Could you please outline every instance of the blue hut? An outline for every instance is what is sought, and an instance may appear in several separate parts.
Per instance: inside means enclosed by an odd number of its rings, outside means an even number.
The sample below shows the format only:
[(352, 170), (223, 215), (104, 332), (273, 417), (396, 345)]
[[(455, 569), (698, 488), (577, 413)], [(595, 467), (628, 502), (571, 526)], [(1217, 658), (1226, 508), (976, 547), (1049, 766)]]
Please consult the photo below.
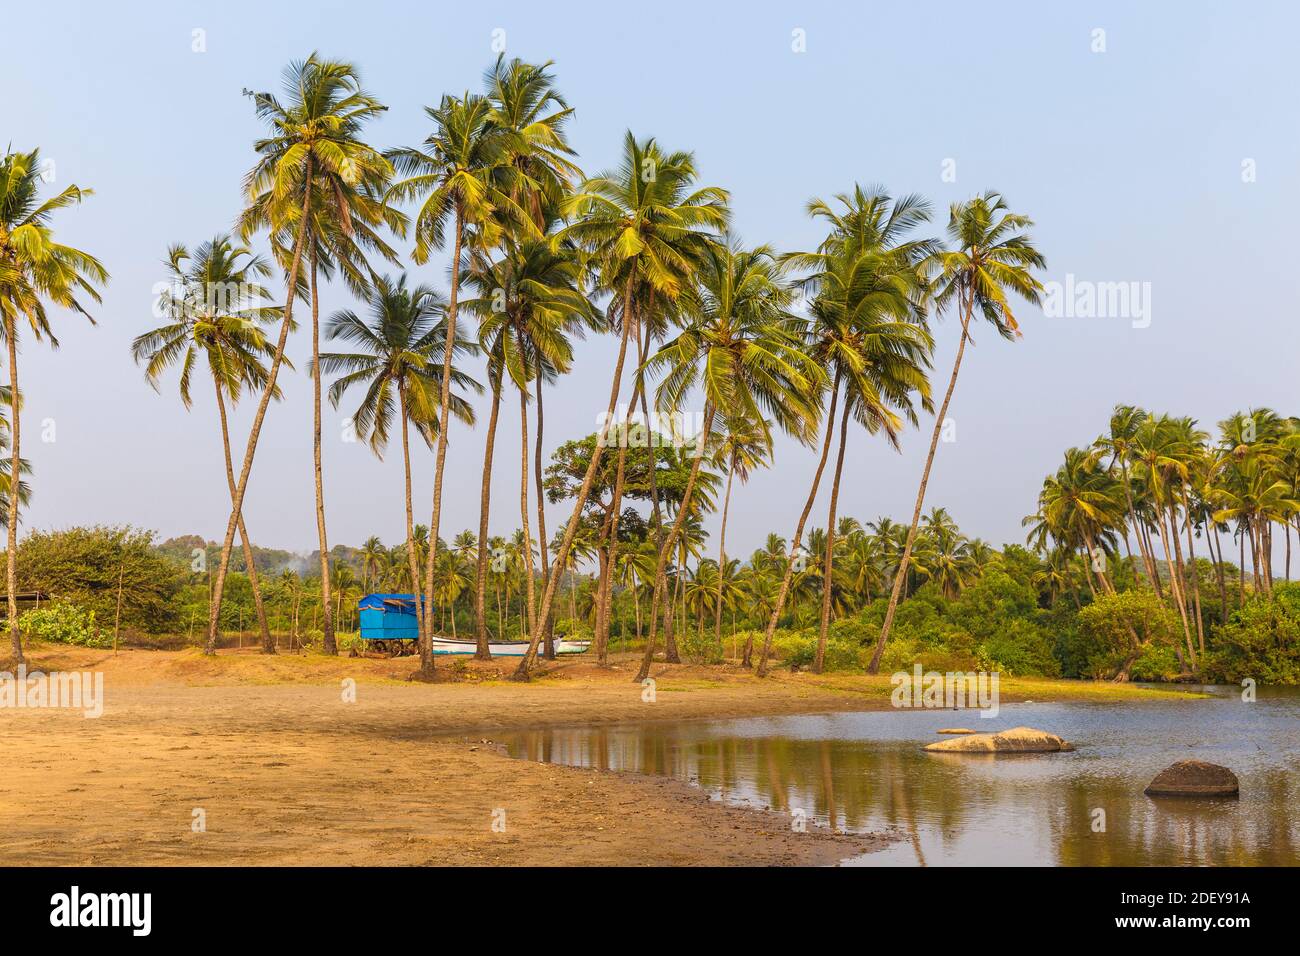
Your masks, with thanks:
[(361, 638), (365, 640), (384, 641), (392, 640), (413, 641), (418, 640), (420, 612), (419, 605), (413, 594), (383, 593), (374, 593), (365, 596), (358, 602)]

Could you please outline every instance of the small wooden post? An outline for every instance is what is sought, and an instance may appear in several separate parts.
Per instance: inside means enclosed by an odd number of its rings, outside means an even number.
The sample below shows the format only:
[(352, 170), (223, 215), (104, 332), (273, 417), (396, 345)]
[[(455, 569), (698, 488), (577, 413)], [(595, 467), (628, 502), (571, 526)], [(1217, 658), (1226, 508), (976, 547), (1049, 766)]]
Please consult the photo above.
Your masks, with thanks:
[(116, 604), (113, 649), (114, 656), (117, 654), (120, 623), (120, 616), (122, 601), (124, 566), (124, 562), (120, 565)]

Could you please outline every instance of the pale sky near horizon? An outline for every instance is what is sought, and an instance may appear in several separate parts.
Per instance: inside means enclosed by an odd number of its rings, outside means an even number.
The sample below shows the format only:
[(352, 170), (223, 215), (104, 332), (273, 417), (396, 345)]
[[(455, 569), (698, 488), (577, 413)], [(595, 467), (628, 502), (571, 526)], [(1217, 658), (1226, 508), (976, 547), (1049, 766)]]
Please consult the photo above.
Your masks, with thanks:
[[(221, 539), (229, 510), (213, 402), (202, 388), (189, 414), (177, 401), (174, 374), (156, 395), (129, 356), (130, 339), (151, 326), (151, 297), (168, 243), (196, 244), (232, 225), (259, 125), (241, 89), (277, 89), (283, 65), (312, 51), (357, 62), (366, 86), (391, 108), (369, 133), (376, 146), (416, 144), (429, 132), (421, 107), (447, 93), (480, 88), (496, 29), (505, 30), (507, 55), (554, 62), (560, 88), (576, 109), (570, 137), (589, 173), (614, 165), (625, 129), (695, 153), (703, 182), (731, 189), (735, 232), (783, 250), (812, 248), (820, 232), (802, 213), (807, 200), (871, 183), (928, 196), (937, 211), (931, 234), (941, 235), (949, 203), (993, 187), (1035, 222), (1050, 281), (1150, 283), (1146, 318), (1047, 317), (1031, 306), (1019, 311), (1025, 338), (1013, 344), (978, 331), (951, 406), (957, 441), (941, 445), (926, 504), (946, 506), (966, 533), (999, 544), (1024, 541), (1021, 520), (1065, 449), (1094, 439), (1119, 401), (1197, 418), (1204, 427), (1251, 405), (1300, 414), (1295, 378), (1297, 276), (1281, 262), (1300, 191), (1300, 125), (1296, 121), (1298, 8), (1279, 3), (914, 4), (736, 3), (430, 5), (376, 2), (353, 4), (182, 3), (6, 5), (8, 92), (0, 101), (0, 139), (18, 150), (39, 146), (55, 164), (53, 188), (76, 182), (97, 194), (55, 220), (58, 238), (99, 255), (113, 275), (94, 328), (70, 314), (57, 316), (62, 350), (24, 343), (24, 452), (36, 468), (27, 528), (116, 523)], [(307, 553), (315, 547), (308, 378), (300, 372), (281, 379), (287, 399), (270, 410), (244, 512), (255, 543)], [(342, 410), (325, 407), (326, 496), (331, 544), (403, 540), (401, 450), (378, 462), (364, 445), (342, 442)], [(859, 431), (848, 448), (840, 515), (908, 517), (928, 438), (928, 416), (897, 453)], [(728, 551), (745, 555), (773, 531), (789, 536), (815, 465), (815, 454), (782, 441), (773, 467), (734, 492)], [(547, 449), (591, 431), (606, 399), (614, 342), (595, 339), (579, 345), (574, 372), (547, 393)], [(476, 526), (484, 431), (457, 428), (450, 447), (443, 536)], [(518, 525), (518, 403), (505, 402), (498, 440), (493, 534)], [(957, 324), (937, 324), (936, 391), (947, 381)], [(417, 520), (428, 521), (433, 459), (421, 450), (416, 484)], [(354, 304), (342, 287), (327, 290), (321, 314)], [(240, 450), (254, 403), (247, 400), (232, 419)], [(411, 273), (446, 288), (444, 259)], [(289, 356), (305, 369), (310, 340), (298, 333)], [(806, 51), (793, 51), (793, 30), (805, 31)], [(548, 509), (552, 534), (568, 510)], [(204, 31), (205, 52), (193, 52), (195, 29)], [(812, 524), (825, 524), (824, 492)]]

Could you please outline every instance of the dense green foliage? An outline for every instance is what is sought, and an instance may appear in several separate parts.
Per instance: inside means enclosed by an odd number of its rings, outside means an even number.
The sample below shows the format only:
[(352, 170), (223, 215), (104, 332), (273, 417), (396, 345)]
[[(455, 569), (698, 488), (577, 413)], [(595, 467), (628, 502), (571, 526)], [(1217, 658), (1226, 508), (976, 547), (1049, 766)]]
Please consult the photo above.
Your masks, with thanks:
[(94, 612), (88, 612), (73, 604), (62, 602), (54, 602), (25, 612), (19, 618), (19, 628), (27, 637), (49, 642), (95, 647), (107, 647), (112, 645), (112, 636), (103, 632), (96, 624)]
[(37, 589), (94, 615), (98, 625), (111, 631), (115, 617), (120, 582), (122, 597), (121, 626), (151, 633), (175, 632), (181, 622), (175, 600), (182, 586), (175, 563), (153, 548), (153, 533), (128, 527), (95, 526), (45, 532), (37, 531), (25, 536), (19, 547), (19, 590)]

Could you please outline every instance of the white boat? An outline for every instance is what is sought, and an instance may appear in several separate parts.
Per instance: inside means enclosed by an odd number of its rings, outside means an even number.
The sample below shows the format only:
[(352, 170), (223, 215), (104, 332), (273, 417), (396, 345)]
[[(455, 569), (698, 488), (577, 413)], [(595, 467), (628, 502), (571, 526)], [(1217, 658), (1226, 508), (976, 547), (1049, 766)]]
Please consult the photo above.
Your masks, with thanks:
[[(432, 653), (439, 655), (472, 655), (476, 652), (477, 644), (475, 640), (434, 637), (432, 643)], [(489, 641), (489, 650), (493, 657), (524, 656), (529, 646), (529, 641)], [(560, 639), (555, 642), (556, 655), (580, 654), (587, 651), (590, 645), (590, 641), (573, 641), (565, 639)], [(539, 655), (542, 649), (539, 645)]]

